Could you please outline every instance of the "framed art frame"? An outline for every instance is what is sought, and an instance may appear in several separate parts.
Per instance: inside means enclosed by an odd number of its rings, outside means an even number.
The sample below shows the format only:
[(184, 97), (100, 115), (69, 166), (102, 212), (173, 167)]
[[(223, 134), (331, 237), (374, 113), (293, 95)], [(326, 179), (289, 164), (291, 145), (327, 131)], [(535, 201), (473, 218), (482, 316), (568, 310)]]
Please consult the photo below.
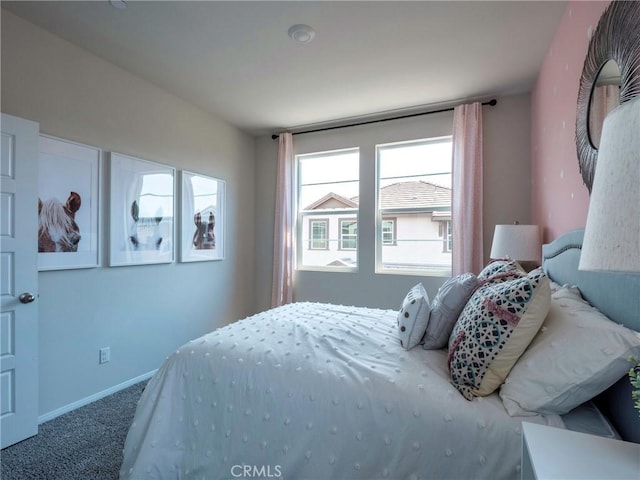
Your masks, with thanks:
[(110, 221), (109, 266), (116, 266), (171, 263), (174, 259), (175, 168), (168, 166), (118, 153), (110, 152)]
[(220, 260), (224, 259), (224, 235), (225, 219), (224, 210), (226, 182), (223, 180), (187, 171), (181, 171), (181, 205), (180, 262), (190, 262)]
[(99, 233), (101, 160), (102, 149), (46, 135), (39, 136), (38, 182), (38, 271), (89, 268), (99, 267), (100, 262), (100, 250)]

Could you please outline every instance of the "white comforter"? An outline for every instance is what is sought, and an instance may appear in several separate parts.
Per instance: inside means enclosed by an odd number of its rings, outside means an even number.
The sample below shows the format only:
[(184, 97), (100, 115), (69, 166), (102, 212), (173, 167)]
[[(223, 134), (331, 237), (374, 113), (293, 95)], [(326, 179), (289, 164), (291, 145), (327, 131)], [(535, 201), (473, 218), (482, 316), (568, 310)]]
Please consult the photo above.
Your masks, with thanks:
[[(521, 419), (508, 416), (497, 394), (467, 402), (450, 383), (446, 365), (446, 351), (402, 350), (396, 335), (396, 312), (382, 310), (300, 302), (275, 309), (248, 318), (189, 342), (168, 358), (149, 383), (142, 396), (125, 444), (121, 479), (194, 479), (279, 478), (288, 480), (317, 479), (418, 479), (519, 478)], [(526, 417), (526, 421), (563, 426), (559, 417)]]

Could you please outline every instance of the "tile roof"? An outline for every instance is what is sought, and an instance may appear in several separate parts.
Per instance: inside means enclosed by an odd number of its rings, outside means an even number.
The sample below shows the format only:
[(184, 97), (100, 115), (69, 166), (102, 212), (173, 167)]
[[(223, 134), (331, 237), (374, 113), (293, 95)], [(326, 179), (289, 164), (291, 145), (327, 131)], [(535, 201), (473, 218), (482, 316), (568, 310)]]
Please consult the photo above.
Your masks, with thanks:
[[(384, 209), (391, 208), (422, 208), (426, 209), (451, 205), (451, 189), (431, 183), (423, 181), (411, 181), (391, 184), (382, 188), (380, 198), (380, 208)], [(351, 199), (358, 203), (358, 196)]]
[[(416, 208), (428, 210), (437, 207), (450, 207), (451, 203), (451, 189), (446, 187), (423, 181), (410, 181), (408, 182), (400, 182), (388, 185), (381, 189), (380, 207), (384, 209), (395, 208)], [(310, 210), (322, 208), (355, 208), (359, 203), (359, 196), (355, 196), (350, 199), (335, 193), (330, 192), (305, 208), (305, 210)]]

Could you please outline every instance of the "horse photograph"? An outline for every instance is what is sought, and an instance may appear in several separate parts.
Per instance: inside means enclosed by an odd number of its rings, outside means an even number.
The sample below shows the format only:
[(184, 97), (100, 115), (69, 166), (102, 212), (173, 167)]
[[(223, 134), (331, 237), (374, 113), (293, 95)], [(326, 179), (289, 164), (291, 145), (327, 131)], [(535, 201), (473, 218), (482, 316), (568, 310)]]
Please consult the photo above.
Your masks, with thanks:
[(71, 191), (64, 205), (59, 199), (55, 198), (48, 199), (43, 203), (41, 199), (38, 199), (38, 252), (77, 252), (81, 237), (80, 230), (75, 220), (76, 212), (81, 208), (81, 197), (78, 193)]
[(38, 168), (38, 265), (40, 270), (50, 270), (72, 268), (90, 268), (98, 266), (99, 260), (98, 210), (101, 149), (53, 137), (41, 135)]
[(162, 244), (163, 238), (160, 231), (160, 226), (162, 219), (162, 210), (160, 207), (153, 217), (140, 217), (138, 201), (134, 200), (131, 205), (131, 217), (133, 221), (131, 228), (129, 239), (133, 250), (159, 250)]
[(180, 261), (185, 262), (220, 260), (224, 259), (224, 227), (225, 223), (224, 212), (225, 184), (224, 180), (191, 172), (183, 171), (181, 183), (181, 211), (182, 219), (180, 231), (181, 235)]
[(208, 217), (205, 212), (206, 220), (203, 220), (202, 212), (199, 212), (194, 215), (194, 222), (196, 226), (192, 241), (193, 247), (198, 250), (207, 250), (214, 249), (216, 245), (214, 229), (215, 229), (215, 216), (212, 210), (208, 213)]
[(109, 266), (140, 265), (158, 263), (171, 263), (174, 258), (174, 212), (175, 168), (113, 152), (110, 155), (110, 233)]

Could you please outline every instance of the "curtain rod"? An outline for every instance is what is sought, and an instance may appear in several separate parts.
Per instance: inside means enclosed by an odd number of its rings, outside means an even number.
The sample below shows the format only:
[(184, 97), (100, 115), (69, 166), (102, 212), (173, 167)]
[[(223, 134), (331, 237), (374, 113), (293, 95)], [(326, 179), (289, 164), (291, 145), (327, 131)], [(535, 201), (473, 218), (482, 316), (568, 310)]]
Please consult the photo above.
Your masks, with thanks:
[[(423, 112), (392, 117), (366, 121), (342, 125), (333, 126), (297, 132), (292, 133), (292, 135), (296, 135), (320, 132), (325, 131), (356, 126), (371, 124), (394, 120), (409, 118), (426, 115), (445, 112), (454, 110), (454, 106), (453, 107), (441, 109)], [(481, 103), (484, 106), (494, 106), (498, 103), (496, 99)], [(272, 134), (271, 138), (275, 140), (279, 138), (279, 134)]]

